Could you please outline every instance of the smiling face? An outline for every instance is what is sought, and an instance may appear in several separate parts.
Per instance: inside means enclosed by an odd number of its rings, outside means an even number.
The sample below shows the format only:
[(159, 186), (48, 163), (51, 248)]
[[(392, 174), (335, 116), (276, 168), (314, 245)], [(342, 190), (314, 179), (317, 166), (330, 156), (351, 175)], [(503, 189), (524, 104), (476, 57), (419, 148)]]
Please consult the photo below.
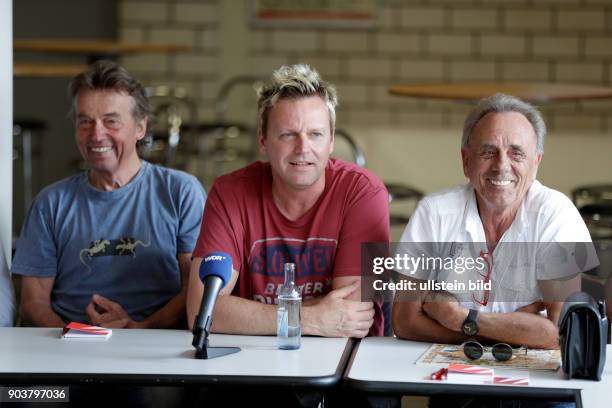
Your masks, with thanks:
[(279, 183), (284, 190), (296, 190), (303, 191), (311, 188), (315, 191), (322, 191), (325, 184), (324, 172), (330, 155), (333, 151), (334, 137), (331, 129), (329, 112), (327, 106), (322, 98), (318, 96), (280, 99), (269, 111), (267, 129), (265, 136), (260, 129), (258, 137), (260, 151), (268, 157), (272, 170), (274, 183)]
[(136, 147), (136, 142), (144, 137), (146, 129), (146, 119), (136, 121), (132, 114), (133, 98), (125, 93), (109, 90), (81, 90), (76, 99), (76, 142), (83, 158), (91, 167), (90, 178), (93, 180), (99, 177), (109, 179), (125, 177), (125, 173), (130, 173), (139, 168), (139, 160)]
[(536, 176), (541, 154), (536, 152), (536, 135), (530, 123), (522, 114), (515, 112), (498, 113), (492, 112), (484, 116), (475, 127), (469, 141), (469, 145), (461, 150), (464, 172), (471, 182), (475, 189), (479, 207), (495, 211), (517, 210)]

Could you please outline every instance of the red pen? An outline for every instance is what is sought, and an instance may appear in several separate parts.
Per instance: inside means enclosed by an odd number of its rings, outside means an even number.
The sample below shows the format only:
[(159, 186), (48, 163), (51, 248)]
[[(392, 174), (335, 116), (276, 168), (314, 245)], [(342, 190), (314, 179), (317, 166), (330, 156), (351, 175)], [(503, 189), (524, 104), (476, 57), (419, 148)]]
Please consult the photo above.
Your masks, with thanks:
[(431, 376), (430, 376), (432, 380), (442, 380), (446, 379), (447, 374), (448, 370), (447, 368), (441, 368), (441, 369), (431, 374)]

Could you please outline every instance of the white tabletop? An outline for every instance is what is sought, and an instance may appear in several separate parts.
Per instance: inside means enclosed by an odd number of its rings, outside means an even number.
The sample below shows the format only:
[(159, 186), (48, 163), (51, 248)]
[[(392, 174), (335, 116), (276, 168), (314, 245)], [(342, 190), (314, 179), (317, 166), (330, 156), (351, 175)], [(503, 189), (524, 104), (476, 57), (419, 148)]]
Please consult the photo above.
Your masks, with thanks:
[(190, 332), (179, 330), (157, 330), (115, 329), (108, 340), (60, 339), (61, 329), (35, 328), (0, 328), (0, 383), (32, 381), (47, 382), (126, 381), (144, 383), (176, 382), (195, 383), (246, 383), (316, 386), (331, 386), (339, 381), (352, 348), (352, 340), (340, 338), (303, 337), (301, 349), (288, 351), (276, 349), (276, 336), (245, 336), (211, 335), (210, 346), (235, 346), (243, 348), (239, 353), (208, 360), (194, 359), (195, 350), (191, 344), (193, 336)]
[(573, 379), (567, 382), (561, 369), (554, 371), (530, 370), (530, 382), (528, 386), (495, 385), (470, 385), (454, 383), (447, 381), (435, 381), (430, 379), (430, 375), (444, 365), (416, 365), (415, 361), (424, 353), (431, 344), (403, 340), (388, 337), (364, 338), (357, 347), (347, 371), (346, 380), (351, 386), (365, 391), (416, 394), (459, 394), (486, 396), (528, 397), (538, 396), (552, 399), (555, 397), (568, 398), (579, 392), (583, 408), (610, 406), (612, 382), (612, 346), (607, 346), (607, 361), (601, 382)]

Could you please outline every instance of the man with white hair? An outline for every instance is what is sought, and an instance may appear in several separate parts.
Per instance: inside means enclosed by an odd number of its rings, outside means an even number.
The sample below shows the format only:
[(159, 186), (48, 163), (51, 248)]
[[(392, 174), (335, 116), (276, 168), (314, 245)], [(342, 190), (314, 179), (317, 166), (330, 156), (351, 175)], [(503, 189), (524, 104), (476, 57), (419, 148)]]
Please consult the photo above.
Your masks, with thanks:
[[(436, 257), (453, 262), (471, 257), (479, 266), (470, 273), (451, 267), (422, 268), (406, 273), (408, 279), (414, 279), (418, 286), (427, 279), (436, 283), (464, 283), (448, 291), (418, 290), (401, 292), (396, 295), (393, 311), (393, 327), (399, 338), (446, 343), (460, 343), (471, 339), (474, 350), (464, 347), (467, 357), (476, 357), (483, 349), (476, 340), (481, 339), (495, 343), (551, 349), (558, 348), (558, 321), (563, 302), (567, 295), (580, 289), (580, 273), (595, 267), (598, 263), (587, 228), (574, 205), (565, 195), (542, 185), (535, 177), (542, 157), (546, 128), (540, 112), (529, 104), (513, 96), (497, 94), (480, 101), (465, 120), (461, 152), (464, 173), (471, 183), (427, 196), (419, 204), (402, 236), (398, 251), (410, 255)], [(482, 285), (470, 290), (469, 283)]]
[(210, 192), (204, 213), (199, 239), (195, 249), (189, 284), (187, 307), (189, 324), (193, 325), (204, 289), (197, 272), (206, 253), (221, 251), (231, 254), (233, 265), (232, 278), (217, 300), (212, 330), (217, 332), (258, 335), (276, 334), (276, 307), (278, 290), (283, 281), (283, 266), (286, 261), (296, 263), (296, 283), (304, 299), (301, 317), (302, 333), (311, 335), (360, 338), (368, 335), (383, 335), (383, 319), (380, 304), (361, 301), (360, 280), (360, 255), (362, 242), (389, 242), (388, 195), (382, 182), (370, 172), (353, 164), (330, 158), (334, 145), (335, 108), (338, 99), (334, 87), (323, 81), (315, 70), (304, 64), (280, 67), (260, 92), (258, 103), (259, 118), (258, 141), (260, 150), (269, 160), (255, 163), (217, 179)]

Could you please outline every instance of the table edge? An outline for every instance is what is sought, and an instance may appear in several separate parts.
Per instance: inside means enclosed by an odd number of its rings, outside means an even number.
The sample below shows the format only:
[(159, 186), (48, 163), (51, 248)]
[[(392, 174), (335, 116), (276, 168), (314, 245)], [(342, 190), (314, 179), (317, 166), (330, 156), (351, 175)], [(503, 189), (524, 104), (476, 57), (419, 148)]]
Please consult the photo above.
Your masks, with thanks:
[(348, 338), (334, 374), (310, 377), (304, 376), (273, 376), (239, 375), (208, 375), (186, 374), (139, 374), (75, 373), (0, 373), (0, 385), (51, 384), (55, 385), (116, 384), (151, 385), (165, 386), (172, 385), (193, 385), (197, 384), (208, 385), (266, 385), (312, 387), (331, 387), (339, 383), (344, 373), (355, 344), (354, 339)]

